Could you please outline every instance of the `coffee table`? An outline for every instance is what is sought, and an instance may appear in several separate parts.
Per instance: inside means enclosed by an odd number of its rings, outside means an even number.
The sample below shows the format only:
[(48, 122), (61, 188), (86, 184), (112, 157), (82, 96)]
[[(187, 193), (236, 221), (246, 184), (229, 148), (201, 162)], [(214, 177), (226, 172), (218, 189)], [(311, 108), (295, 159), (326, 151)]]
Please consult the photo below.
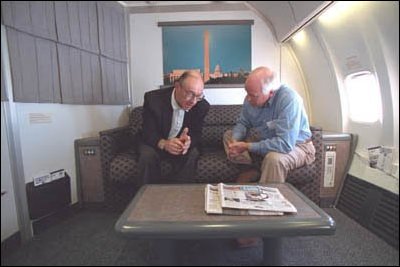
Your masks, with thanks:
[[(162, 245), (160, 253), (164, 253), (165, 260), (171, 260), (172, 254), (172, 241), (181, 239), (232, 238), (258, 236), (263, 238), (264, 244), (264, 265), (280, 265), (281, 243), (281, 237), (319, 235), (334, 235), (336, 227), (334, 220), (320, 208), (290, 184), (271, 184), (267, 186), (277, 187), (284, 196), (297, 208), (298, 213), (280, 216), (245, 216), (211, 215), (206, 214), (204, 210), (204, 194), (205, 184), (153, 185), (146, 185), (142, 187), (120, 217), (115, 226), (116, 231), (126, 237), (136, 238), (157, 239), (156, 243)], [(163, 265), (168, 262), (159, 262)], [(169, 246), (164, 246), (167, 241)]]

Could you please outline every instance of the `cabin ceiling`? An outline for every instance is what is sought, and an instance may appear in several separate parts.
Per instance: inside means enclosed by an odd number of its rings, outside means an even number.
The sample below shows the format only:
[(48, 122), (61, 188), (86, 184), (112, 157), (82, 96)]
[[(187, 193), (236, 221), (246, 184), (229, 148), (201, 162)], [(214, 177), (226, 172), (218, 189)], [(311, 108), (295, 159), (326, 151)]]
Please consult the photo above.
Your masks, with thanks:
[(280, 42), (284, 42), (289, 38), (297, 31), (311, 22), (314, 17), (334, 1), (118, 1), (129, 10), (129, 13), (151, 13), (174, 12), (212, 11), (226, 11), (251, 10), (264, 20), (275, 34), (276, 39)]

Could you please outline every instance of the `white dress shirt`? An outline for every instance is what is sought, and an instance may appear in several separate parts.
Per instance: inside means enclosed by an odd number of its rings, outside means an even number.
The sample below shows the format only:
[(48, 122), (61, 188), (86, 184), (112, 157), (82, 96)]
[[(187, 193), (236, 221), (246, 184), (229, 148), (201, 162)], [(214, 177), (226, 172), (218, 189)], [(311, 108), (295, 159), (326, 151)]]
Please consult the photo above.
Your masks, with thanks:
[(175, 98), (175, 90), (174, 88), (171, 98), (171, 103), (173, 110), (173, 114), (172, 119), (171, 126), (168, 138), (169, 139), (176, 137), (180, 131), (182, 127), (185, 113), (185, 110), (180, 107)]

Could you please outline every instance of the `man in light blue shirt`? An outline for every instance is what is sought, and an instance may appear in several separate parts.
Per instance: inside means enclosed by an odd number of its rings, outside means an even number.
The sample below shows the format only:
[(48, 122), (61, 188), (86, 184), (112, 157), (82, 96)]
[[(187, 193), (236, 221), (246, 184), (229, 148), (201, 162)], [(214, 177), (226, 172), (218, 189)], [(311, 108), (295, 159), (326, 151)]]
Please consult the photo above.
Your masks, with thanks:
[[(305, 112), (302, 99), (295, 91), (284, 85), (278, 85), (274, 83), (274, 72), (265, 67), (260, 67), (251, 72), (245, 83), (245, 89), (247, 93), (240, 116), (233, 130), (226, 133), (223, 141), (227, 143), (228, 151), (228, 158), (233, 159), (240, 157), (243, 159), (243, 155), (249, 152), (258, 154), (264, 157), (261, 168), (261, 174), (260, 183), (275, 182), (285, 182), (287, 174), (290, 170), (312, 163), (315, 159), (315, 149), (311, 141), (311, 133), (307, 116)], [(255, 136), (248, 138), (248, 131), (253, 128), (255, 131)]]

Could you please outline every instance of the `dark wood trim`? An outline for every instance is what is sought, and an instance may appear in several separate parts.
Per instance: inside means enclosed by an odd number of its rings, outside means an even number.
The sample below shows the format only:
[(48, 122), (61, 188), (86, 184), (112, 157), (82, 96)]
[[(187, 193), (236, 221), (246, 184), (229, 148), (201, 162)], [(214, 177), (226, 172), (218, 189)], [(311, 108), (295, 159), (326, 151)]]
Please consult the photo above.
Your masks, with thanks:
[(244, 84), (205, 84), (204, 88), (209, 89), (215, 89), (232, 88), (244, 88)]
[[(204, 87), (204, 89), (220, 89), (229, 88), (240, 89), (244, 89), (244, 84), (205, 84)], [(173, 85), (160, 85), (159, 88), (162, 89), (169, 88)]]
[(174, 21), (162, 22), (158, 22), (158, 26), (160, 27), (177, 26), (189, 26), (210, 25), (254, 25), (254, 20), (205, 20), (203, 21), (199, 20), (197, 21)]
[(241, 3), (234, 3), (230, 4), (224, 3), (215, 3), (211, 4), (207, 4), (187, 5), (177, 5), (155, 6), (136, 6), (126, 7), (128, 14), (152, 13), (163, 13), (184, 12), (200, 12), (223, 11), (248, 11), (249, 9), (245, 4)]

